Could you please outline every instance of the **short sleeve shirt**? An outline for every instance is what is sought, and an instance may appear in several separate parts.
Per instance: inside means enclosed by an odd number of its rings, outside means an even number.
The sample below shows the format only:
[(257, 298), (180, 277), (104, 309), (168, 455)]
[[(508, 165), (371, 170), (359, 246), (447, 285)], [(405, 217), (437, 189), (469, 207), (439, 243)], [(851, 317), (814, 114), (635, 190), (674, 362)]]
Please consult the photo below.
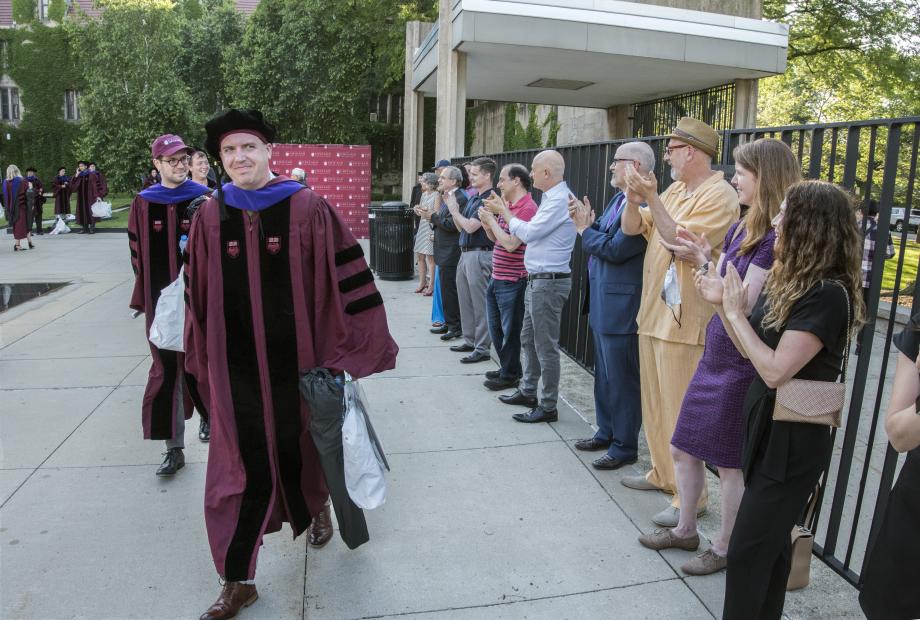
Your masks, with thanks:
[(821, 381), (837, 381), (840, 372), (847, 340), (846, 331), (850, 321), (848, 306), (848, 295), (841, 286), (831, 281), (825, 280), (812, 287), (794, 304), (784, 327), (780, 330), (764, 329), (762, 324), (766, 311), (766, 295), (762, 293), (754, 308), (749, 320), (760, 338), (770, 347), (776, 349), (784, 331), (800, 331), (809, 332), (819, 338), (823, 345), (822, 349), (793, 378)]
[[(681, 294), (681, 308), (675, 311), (680, 319), (680, 325), (659, 295), (673, 255), (659, 243), (662, 238), (655, 226), (650, 209), (644, 206), (638, 210), (643, 222), (641, 233), (649, 240), (644, 260), (642, 297), (638, 318), (640, 335), (651, 336), (665, 341), (703, 346), (705, 339), (705, 329), (713, 313), (712, 306), (703, 300), (695, 290), (693, 265), (679, 260), (675, 262)], [(679, 226), (706, 237), (713, 248), (713, 260), (718, 261), (718, 248), (722, 248), (727, 229), (739, 219), (740, 211), (737, 193), (725, 180), (722, 172), (715, 172), (691, 194), (686, 193), (684, 183), (678, 181), (671, 184), (660, 197), (669, 214)]]

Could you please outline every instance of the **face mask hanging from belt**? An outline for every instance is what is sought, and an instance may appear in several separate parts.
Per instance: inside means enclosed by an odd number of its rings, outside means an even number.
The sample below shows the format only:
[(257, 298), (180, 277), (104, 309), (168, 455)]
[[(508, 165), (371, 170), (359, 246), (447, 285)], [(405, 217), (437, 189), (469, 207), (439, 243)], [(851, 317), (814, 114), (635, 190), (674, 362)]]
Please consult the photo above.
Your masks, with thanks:
[(666, 272), (660, 294), (662, 300), (669, 308), (675, 321), (681, 328), (681, 294), (674, 256), (672, 254), (668, 269)]

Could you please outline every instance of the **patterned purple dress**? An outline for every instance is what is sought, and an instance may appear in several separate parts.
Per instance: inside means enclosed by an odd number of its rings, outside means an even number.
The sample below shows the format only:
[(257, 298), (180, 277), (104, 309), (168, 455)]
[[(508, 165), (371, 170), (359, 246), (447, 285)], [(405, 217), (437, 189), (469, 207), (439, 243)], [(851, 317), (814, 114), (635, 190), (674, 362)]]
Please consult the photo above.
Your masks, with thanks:
[[(707, 327), (704, 353), (686, 392), (671, 442), (675, 447), (714, 466), (741, 469), (744, 432), (743, 403), (749, 387), (756, 374), (753, 365), (741, 356), (730, 339), (718, 314), (712, 317)], [(745, 255), (738, 254), (746, 233), (744, 229), (733, 239), (738, 222), (729, 229), (725, 237), (724, 258), (720, 272), (723, 278), (729, 261), (734, 265), (743, 280), (751, 264), (768, 271), (773, 263), (774, 230), (770, 230), (753, 251)]]

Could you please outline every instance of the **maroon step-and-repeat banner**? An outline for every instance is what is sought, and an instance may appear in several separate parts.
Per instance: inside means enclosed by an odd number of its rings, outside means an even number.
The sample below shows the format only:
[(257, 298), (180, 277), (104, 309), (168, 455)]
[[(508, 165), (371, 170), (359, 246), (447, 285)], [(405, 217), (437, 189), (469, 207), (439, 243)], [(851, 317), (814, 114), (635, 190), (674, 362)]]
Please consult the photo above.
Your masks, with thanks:
[(371, 197), (371, 147), (367, 145), (324, 145), (274, 144), (270, 166), (274, 172), (289, 175), (293, 168), (301, 168), (306, 171), (308, 185), (327, 200), (336, 210), (357, 238), (368, 238), (368, 207)]

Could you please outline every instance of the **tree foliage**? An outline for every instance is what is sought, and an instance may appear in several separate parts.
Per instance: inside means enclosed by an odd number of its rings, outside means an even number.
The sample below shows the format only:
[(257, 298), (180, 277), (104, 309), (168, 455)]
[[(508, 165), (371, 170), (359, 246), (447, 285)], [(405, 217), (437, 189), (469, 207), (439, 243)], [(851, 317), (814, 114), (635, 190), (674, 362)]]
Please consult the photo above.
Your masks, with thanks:
[(920, 73), (920, 4), (914, 0), (765, 0), (763, 17), (785, 22), (790, 28), (787, 70), (785, 74), (761, 81), (758, 125), (765, 125), (852, 120), (917, 113), (920, 108), (920, 90), (917, 79)]
[(136, 186), (138, 172), (149, 167), (149, 144), (156, 135), (168, 132), (183, 134), (195, 127), (198, 119), (189, 87), (183, 81), (176, 64), (182, 55), (184, 42), (179, 38), (181, 16), (172, 0), (99, 0), (103, 13), (100, 19), (83, 19), (68, 24), (78, 62), (87, 83), (81, 101), (83, 120), (83, 133), (77, 148), (79, 156), (96, 159), (118, 190)]

